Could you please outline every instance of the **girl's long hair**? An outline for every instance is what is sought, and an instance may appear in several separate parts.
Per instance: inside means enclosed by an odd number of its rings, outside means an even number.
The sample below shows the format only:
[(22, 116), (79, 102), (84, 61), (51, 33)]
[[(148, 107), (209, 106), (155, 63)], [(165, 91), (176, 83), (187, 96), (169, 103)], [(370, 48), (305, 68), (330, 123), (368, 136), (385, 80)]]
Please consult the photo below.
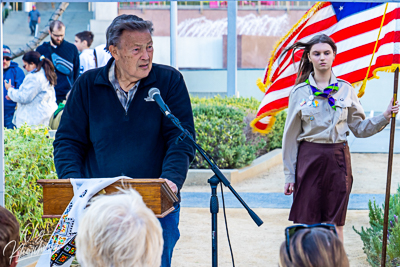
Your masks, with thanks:
[(297, 42), (290, 46), (291, 47), (286, 48), (282, 55), (285, 55), (289, 51), (293, 49), (292, 56), (293, 64), (295, 64), (295, 60), (294, 55), (296, 50), (300, 49), (304, 50), (302, 57), (299, 64), (299, 67), (295, 84), (296, 85), (303, 82), (307, 80), (310, 74), (313, 70), (313, 66), (311, 60), (310, 62), (308, 56), (310, 52), (313, 45), (320, 43), (326, 43), (330, 45), (332, 49), (334, 54), (336, 55), (337, 49), (335, 42), (328, 36), (324, 34), (320, 34), (313, 37), (310, 41), (306, 42)]
[(30, 64), (32, 64), (32, 63), (36, 65), (36, 71), (34, 72), (38, 72), (43, 68), (46, 77), (49, 82), (54, 87), (57, 83), (57, 77), (53, 63), (48, 59), (43, 57), (41, 59), (41, 56), (39, 52), (33, 51), (29, 51), (23, 56), (22, 60)]

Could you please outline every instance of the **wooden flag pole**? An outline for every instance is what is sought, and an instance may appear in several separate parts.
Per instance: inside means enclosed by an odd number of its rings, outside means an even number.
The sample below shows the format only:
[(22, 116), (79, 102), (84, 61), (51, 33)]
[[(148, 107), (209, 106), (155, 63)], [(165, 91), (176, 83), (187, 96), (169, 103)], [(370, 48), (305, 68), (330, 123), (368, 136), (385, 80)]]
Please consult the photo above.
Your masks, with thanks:
[[(391, 184), (392, 168), (393, 158), (394, 142), (395, 132), (396, 114), (392, 113), (391, 122), (390, 143), (389, 148), (388, 163), (387, 178), (386, 193), (385, 200), (384, 221), (383, 236), (382, 241), (383, 241), (382, 245), (382, 249), (381, 266), (385, 267), (386, 263), (386, 254), (388, 234), (388, 222), (389, 210), (390, 192)], [(399, 70), (398, 66), (395, 71), (394, 84), (393, 106), (396, 104), (397, 98)]]

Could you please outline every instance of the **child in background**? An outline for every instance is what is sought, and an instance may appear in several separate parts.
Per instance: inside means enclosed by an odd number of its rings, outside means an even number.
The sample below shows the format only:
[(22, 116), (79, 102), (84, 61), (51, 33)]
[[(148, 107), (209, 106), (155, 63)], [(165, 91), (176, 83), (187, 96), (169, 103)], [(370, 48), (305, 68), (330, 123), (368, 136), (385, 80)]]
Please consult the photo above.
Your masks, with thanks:
[(93, 49), (89, 49), (92, 43), (94, 38), (94, 34), (90, 31), (82, 31), (84, 32), (77, 33), (75, 36), (75, 45), (80, 53), (79, 60), (80, 58), (80, 74), (81, 74), (91, 69), (96, 68)]

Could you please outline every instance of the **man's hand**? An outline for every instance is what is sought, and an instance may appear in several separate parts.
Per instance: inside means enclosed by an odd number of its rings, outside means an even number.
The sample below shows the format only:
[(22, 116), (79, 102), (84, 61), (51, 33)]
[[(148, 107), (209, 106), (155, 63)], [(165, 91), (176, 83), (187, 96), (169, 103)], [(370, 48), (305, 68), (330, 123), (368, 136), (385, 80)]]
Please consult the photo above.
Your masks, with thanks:
[(158, 178), (160, 179), (164, 179), (167, 183), (171, 189), (176, 195), (178, 191), (177, 185), (176, 187), (176, 184), (169, 180), (164, 178)]
[(8, 90), (12, 87), (12, 82), (10, 78), (9, 81), (5, 80), (4, 81), (5, 89)]

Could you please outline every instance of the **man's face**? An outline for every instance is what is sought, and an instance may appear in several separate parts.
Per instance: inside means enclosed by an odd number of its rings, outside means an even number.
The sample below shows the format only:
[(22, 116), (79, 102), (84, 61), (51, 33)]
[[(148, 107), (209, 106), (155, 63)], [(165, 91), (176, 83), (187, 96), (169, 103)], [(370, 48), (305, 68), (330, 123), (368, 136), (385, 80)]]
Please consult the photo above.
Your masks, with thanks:
[(3, 57), (3, 69), (5, 69), (9, 68), (9, 67), (11, 63), (11, 58), (9, 57)]
[(153, 44), (152, 37), (149, 31), (145, 31), (141, 32), (137, 31), (125, 31), (121, 34), (120, 42), (118, 46), (110, 46), (110, 50), (116, 62), (118, 68), (129, 76), (135, 80), (139, 80), (148, 76), (150, 71), (152, 67), (153, 51)]
[(63, 42), (65, 34), (65, 27), (61, 27), (59, 28), (54, 28), (52, 32), (49, 30), (51, 40), (52, 44), (57, 46), (61, 44)]

